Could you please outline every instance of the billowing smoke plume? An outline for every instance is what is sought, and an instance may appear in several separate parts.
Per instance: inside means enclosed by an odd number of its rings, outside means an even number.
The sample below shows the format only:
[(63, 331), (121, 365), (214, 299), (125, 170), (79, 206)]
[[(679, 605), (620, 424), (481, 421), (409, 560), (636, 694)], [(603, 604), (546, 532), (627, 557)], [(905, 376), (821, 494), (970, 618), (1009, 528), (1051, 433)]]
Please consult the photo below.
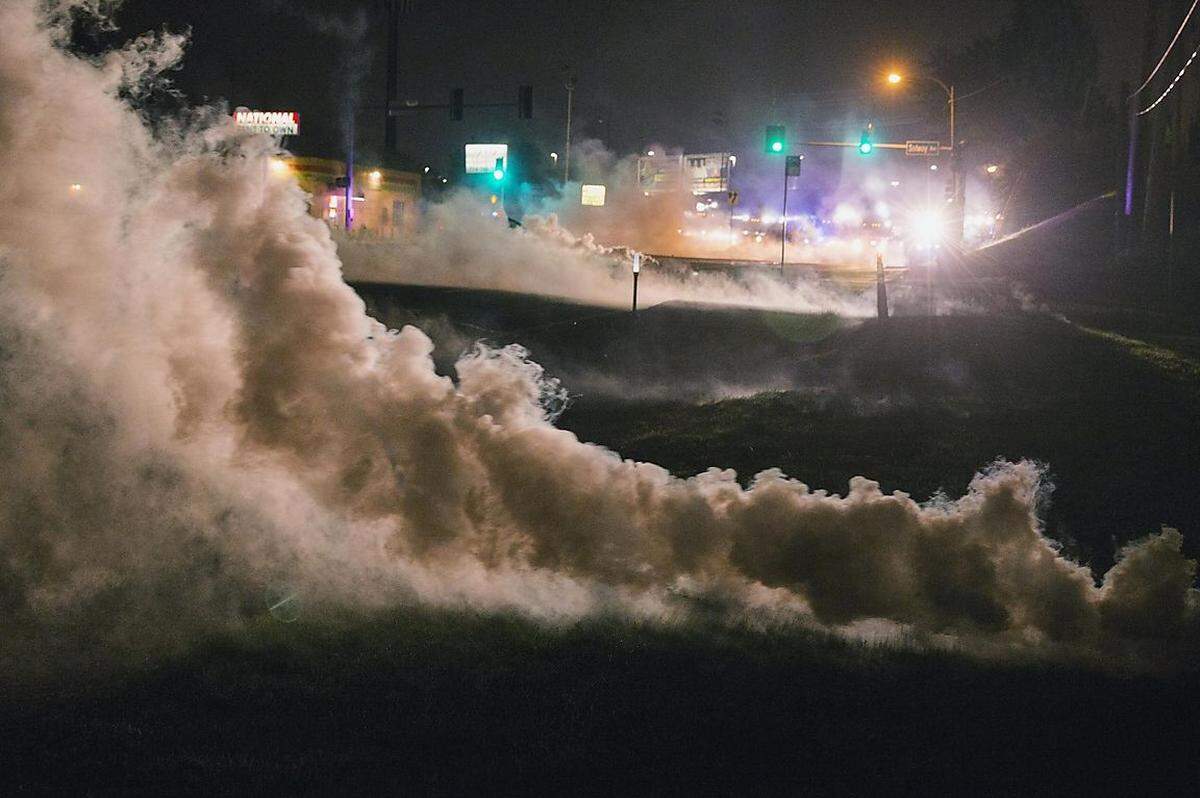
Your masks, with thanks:
[[(1040, 474), (1034, 464), (1000, 464), (978, 475), (960, 500), (924, 506), (859, 477), (844, 497), (815, 492), (773, 470), (743, 489), (732, 472), (713, 469), (686, 480), (578, 440), (547, 419), (558, 392), (517, 349), (479, 349), (458, 362), (456, 382), (433, 371), (430, 340), (417, 328), (389, 331), (365, 315), (363, 303), (345, 283), (328, 228), (308, 215), (299, 189), (265, 177), (270, 143), (221, 123), (179, 143), (163, 144), (118, 97), (119, 82), (143, 78), (72, 57), (57, 47), (35, 0), (9, 0), (0, 7), (0, 182), (12, 202), (0, 217), (0, 553), (0, 658), (14, 659), (21, 641), (70, 640), (89, 634), (113, 650), (186, 644), (204, 630), (242, 623), (297, 597), (310, 604), (356, 607), (415, 600), (515, 607), (543, 616), (575, 616), (603, 607), (637, 613), (686, 612), (687, 595), (720, 592), (730, 606), (796, 613), (833, 627), (875, 617), (914, 628), (1017, 643), (1051, 642), (1089, 652), (1191, 637), (1195, 626), (1194, 563), (1181, 557), (1179, 534), (1170, 531), (1131, 545), (1098, 588), (1088, 569), (1064, 559), (1041, 533), (1035, 512)], [(462, 259), (487, 258), (485, 249), (457, 253)]]

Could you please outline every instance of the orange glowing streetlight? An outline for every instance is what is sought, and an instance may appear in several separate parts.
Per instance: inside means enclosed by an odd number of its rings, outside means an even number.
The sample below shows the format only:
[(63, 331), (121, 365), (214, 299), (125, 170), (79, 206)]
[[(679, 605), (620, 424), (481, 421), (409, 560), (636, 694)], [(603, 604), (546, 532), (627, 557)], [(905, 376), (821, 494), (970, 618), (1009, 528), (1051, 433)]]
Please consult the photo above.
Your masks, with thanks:
[[(949, 119), (950, 150), (954, 150), (955, 142), (955, 94), (954, 87), (931, 75), (925, 74), (917, 74), (916, 77), (934, 82), (945, 91), (948, 97)], [(893, 70), (886, 75), (886, 82), (893, 87), (898, 86), (906, 79), (901, 72)]]

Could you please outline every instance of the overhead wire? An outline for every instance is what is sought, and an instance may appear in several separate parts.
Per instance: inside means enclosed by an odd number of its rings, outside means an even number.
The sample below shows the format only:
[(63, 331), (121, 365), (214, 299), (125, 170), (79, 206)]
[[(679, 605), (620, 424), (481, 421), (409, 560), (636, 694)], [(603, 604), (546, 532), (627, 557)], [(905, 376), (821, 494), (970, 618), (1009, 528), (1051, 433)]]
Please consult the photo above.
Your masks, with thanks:
[(1145, 80), (1142, 85), (1129, 95), (1129, 99), (1131, 99), (1140, 93), (1153, 79), (1166, 60), (1192, 16), (1200, 2), (1200, 0), (1194, 0), (1192, 5), (1176, 33), (1157, 64), (1150, 74)]
[(1187, 60), (1175, 77), (1160, 96), (1152, 103), (1144, 109), (1138, 112), (1138, 116), (1144, 115), (1150, 112), (1164, 100), (1171, 92), (1190, 66), (1200, 53), (1200, 46), (1198, 46)]

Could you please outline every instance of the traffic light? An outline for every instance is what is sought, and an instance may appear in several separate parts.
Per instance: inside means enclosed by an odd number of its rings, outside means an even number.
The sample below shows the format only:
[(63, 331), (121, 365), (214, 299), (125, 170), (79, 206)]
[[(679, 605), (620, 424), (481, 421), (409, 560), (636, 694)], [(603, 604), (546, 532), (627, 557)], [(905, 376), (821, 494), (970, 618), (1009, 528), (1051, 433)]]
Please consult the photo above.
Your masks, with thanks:
[(452, 89), (451, 104), (450, 102), (451, 119), (457, 121), (463, 120), (464, 113), (464, 90), (460, 88)]
[(860, 142), (858, 146), (859, 153), (863, 155), (869, 155), (873, 150), (874, 146), (871, 140), (871, 128), (869, 127), (862, 131)]
[(498, 183), (503, 182), (505, 177), (504, 160), (501, 156), (501, 158), (496, 158), (495, 165), (492, 175), (494, 180)]
[(786, 148), (786, 140), (785, 127), (780, 125), (766, 126), (764, 142), (764, 151), (769, 154), (782, 154)]
[(523, 119), (533, 119), (533, 87), (528, 85), (523, 85), (519, 87), (518, 98), (518, 118)]

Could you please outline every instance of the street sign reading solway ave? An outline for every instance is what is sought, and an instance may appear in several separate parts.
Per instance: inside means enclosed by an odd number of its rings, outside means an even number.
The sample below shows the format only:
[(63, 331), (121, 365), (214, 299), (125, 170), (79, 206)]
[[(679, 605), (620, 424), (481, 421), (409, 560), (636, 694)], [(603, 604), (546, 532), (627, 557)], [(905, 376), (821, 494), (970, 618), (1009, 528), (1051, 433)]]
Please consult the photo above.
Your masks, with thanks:
[(929, 155), (936, 155), (940, 150), (940, 141), (909, 140), (905, 142), (905, 154), (911, 156), (918, 155), (922, 156)]

